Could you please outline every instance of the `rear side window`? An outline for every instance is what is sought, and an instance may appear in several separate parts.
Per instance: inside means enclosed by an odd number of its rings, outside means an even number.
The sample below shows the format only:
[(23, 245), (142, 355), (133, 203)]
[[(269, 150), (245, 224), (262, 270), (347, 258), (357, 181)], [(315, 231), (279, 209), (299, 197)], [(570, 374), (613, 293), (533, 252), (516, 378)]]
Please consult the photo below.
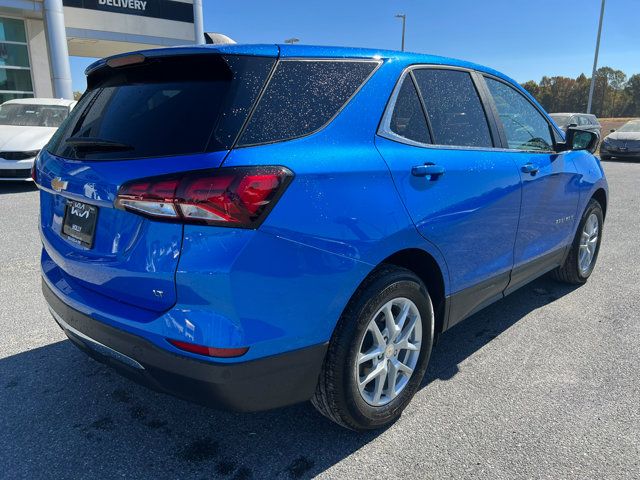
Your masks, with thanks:
[(543, 115), (518, 91), (502, 82), (486, 77), (486, 82), (492, 96), (493, 96), (498, 113), (503, 125), (509, 148), (518, 150), (535, 151), (551, 151), (553, 143), (550, 127)]
[(492, 147), (493, 143), (485, 113), (470, 74), (464, 71), (445, 69), (433, 69), (418, 69), (413, 72), (424, 101), (433, 139), (433, 144), (468, 147)]
[(303, 136), (317, 131), (332, 119), (365, 81), (379, 63), (371, 61), (333, 60), (324, 61), (316, 60), (281, 60), (278, 65), (238, 145), (245, 146), (281, 141)]
[(266, 81), (275, 61), (271, 58), (230, 55), (195, 55), (155, 58), (148, 58), (143, 63), (117, 68), (104, 67), (88, 78), (89, 89), (50, 143), (48, 149), (51, 153), (67, 158), (96, 160), (107, 159), (111, 160), (192, 154), (227, 149), (231, 147)]
[(431, 143), (429, 131), (421, 104), (411, 76), (407, 75), (398, 94), (389, 126), (390, 130), (397, 135), (417, 142), (426, 143)]

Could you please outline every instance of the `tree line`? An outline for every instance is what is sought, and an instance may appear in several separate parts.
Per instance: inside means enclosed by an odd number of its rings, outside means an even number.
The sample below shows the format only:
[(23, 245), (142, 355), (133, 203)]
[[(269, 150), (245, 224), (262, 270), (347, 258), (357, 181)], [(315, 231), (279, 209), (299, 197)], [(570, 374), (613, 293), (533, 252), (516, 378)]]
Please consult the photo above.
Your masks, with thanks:
[[(624, 72), (607, 67), (601, 67), (596, 72), (596, 78), (591, 112), (600, 118), (613, 117), (629, 117), (640, 116), (640, 74), (634, 74), (628, 78)], [(582, 74), (575, 79), (561, 76), (548, 77), (544, 75), (539, 84), (532, 80), (525, 82), (522, 86), (533, 95), (548, 112), (586, 112), (591, 78)]]

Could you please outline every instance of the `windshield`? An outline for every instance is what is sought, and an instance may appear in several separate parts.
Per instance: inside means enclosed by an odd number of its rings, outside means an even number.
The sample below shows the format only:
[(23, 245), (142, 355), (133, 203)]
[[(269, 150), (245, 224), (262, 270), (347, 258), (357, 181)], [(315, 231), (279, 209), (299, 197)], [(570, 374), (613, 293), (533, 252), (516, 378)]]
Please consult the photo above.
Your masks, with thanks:
[(571, 115), (563, 114), (550, 114), (550, 117), (555, 121), (558, 126), (566, 126), (569, 122)]
[(617, 131), (621, 132), (640, 132), (640, 120), (634, 120), (628, 122), (624, 125)]
[(52, 127), (56, 128), (60, 126), (64, 119), (68, 116), (69, 110), (67, 106), (51, 105), (23, 104), (11, 103), (0, 106), (0, 125), (24, 126), (47, 127)]

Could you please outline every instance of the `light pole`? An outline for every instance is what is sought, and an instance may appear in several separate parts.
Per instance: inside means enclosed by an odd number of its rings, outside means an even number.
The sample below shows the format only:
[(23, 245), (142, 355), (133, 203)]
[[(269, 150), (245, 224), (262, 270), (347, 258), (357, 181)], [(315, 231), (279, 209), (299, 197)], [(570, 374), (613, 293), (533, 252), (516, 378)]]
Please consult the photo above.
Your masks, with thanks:
[(402, 34), (401, 47), (401, 51), (405, 51), (405, 38), (406, 18), (406, 14), (396, 14), (395, 17), (398, 18), (402, 19)]
[(605, 7), (605, 0), (602, 0), (599, 21), (596, 46), (595, 51), (593, 67), (588, 99), (587, 112), (585, 113), (591, 113), (592, 102), (595, 86), (596, 74), (598, 58), (600, 43), (602, 27), (604, 13)]

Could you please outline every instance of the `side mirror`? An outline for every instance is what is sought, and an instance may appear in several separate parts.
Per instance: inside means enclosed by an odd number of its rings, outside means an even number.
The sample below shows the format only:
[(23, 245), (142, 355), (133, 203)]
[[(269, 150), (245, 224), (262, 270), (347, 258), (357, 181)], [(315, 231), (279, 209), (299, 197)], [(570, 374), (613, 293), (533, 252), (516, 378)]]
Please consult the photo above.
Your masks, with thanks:
[(571, 123), (566, 126), (567, 130), (569, 128), (573, 128), (578, 126), (577, 123)]
[(567, 129), (565, 142), (557, 145), (558, 151), (577, 150), (587, 150), (592, 153), (595, 153), (599, 142), (599, 135), (593, 132), (572, 127)]
[(610, 133), (616, 132), (615, 131), (615, 129), (610, 129)]

